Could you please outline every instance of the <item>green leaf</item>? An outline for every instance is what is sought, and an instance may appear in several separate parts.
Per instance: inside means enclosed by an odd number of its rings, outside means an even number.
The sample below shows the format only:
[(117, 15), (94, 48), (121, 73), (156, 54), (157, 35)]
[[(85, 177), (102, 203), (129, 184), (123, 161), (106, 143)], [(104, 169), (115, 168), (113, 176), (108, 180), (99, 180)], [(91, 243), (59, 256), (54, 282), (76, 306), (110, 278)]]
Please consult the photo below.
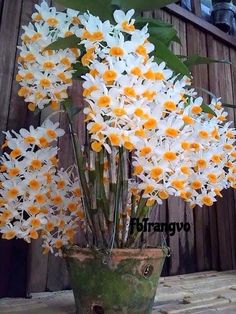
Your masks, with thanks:
[(112, 19), (112, 13), (111, 0), (55, 0), (55, 2), (64, 6), (67, 8), (69, 8), (83, 12), (89, 11), (92, 15), (98, 16), (103, 20)]
[(89, 68), (84, 66), (79, 62), (78, 62), (73, 65), (73, 69), (76, 71), (73, 74), (73, 78), (81, 78), (82, 75), (84, 75), (89, 72)]
[(135, 19), (135, 26), (140, 27), (140, 28), (145, 26), (147, 23), (149, 27), (167, 27), (172, 28), (173, 26), (172, 24), (165, 22), (161, 20), (149, 18), (141, 17), (140, 16)]
[(74, 116), (78, 114), (83, 108), (82, 107), (74, 106), (74, 104), (71, 108), (70, 113), (71, 111), (71, 116)]
[(120, 5), (123, 10), (134, 9), (137, 11), (145, 11), (158, 9), (175, 2), (177, 2), (177, 0), (120, 0)]
[(230, 64), (232, 63), (227, 60), (219, 60), (208, 57), (199, 56), (197, 55), (192, 55), (194, 56), (187, 57), (185, 61), (183, 61), (189, 68), (195, 65), (203, 64), (220, 63), (225, 63)]
[(78, 46), (81, 40), (76, 35), (72, 35), (64, 38), (58, 38), (57, 40), (46, 47), (45, 50), (56, 50), (70, 48), (78, 48)]
[[(195, 88), (204, 92), (210, 96), (214, 99), (217, 99), (216, 95), (213, 93), (203, 88), (195, 87)], [(222, 106), (235, 109), (236, 107), (236, 105), (233, 104), (223, 103), (222, 102)]]
[(214, 99), (218, 99), (217, 98), (215, 94), (211, 92), (206, 89), (198, 87), (195, 87), (196, 89), (204, 92), (210, 96)]
[(236, 105), (232, 104), (224, 103), (222, 103), (222, 106), (235, 109), (236, 107)]
[(203, 112), (211, 114), (215, 116), (216, 116), (215, 112), (207, 105), (203, 103), (201, 106)]
[(156, 49), (154, 53), (155, 57), (156, 57), (164, 61), (170, 69), (172, 69), (176, 74), (180, 74), (189, 76), (190, 77), (191, 76), (189, 70), (185, 64), (168, 48), (165, 44), (160, 41), (158, 41), (156, 45)]
[(69, 98), (67, 99), (63, 102), (64, 107), (66, 110), (70, 118), (70, 119), (77, 114), (84, 108), (73, 105), (70, 98)]
[(159, 40), (166, 45), (169, 46), (169, 45), (172, 41), (176, 41), (180, 42), (180, 40), (177, 35), (177, 31), (173, 28), (167, 27), (150, 27), (149, 30), (150, 35), (150, 39), (151, 43), (153, 40)]

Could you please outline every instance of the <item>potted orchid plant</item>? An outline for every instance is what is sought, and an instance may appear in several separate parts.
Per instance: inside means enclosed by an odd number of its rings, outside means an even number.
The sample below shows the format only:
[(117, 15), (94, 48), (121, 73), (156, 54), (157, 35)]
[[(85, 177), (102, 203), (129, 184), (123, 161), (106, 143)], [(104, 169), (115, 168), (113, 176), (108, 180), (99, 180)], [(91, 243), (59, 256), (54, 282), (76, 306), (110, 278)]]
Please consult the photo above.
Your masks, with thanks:
[[(192, 60), (183, 62), (167, 48), (171, 41), (179, 41), (176, 33), (170, 25), (160, 21), (134, 17), (134, 9), (128, 10), (128, 1), (115, 1), (113, 13), (108, 1), (85, 1), (65, 1), (56, 1), (70, 7), (65, 12), (60, 12), (44, 3), (37, 5), (30, 24), (23, 27), (22, 42), (19, 59), (19, 70), (16, 78), (20, 85), (19, 96), (24, 97), (29, 109), (38, 113), (46, 107), (66, 115), (70, 132), (75, 163), (65, 170), (58, 167), (58, 139), (65, 134), (57, 122), (52, 122), (52, 115), (39, 127), (6, 132), (6, 140), (3, 146), (5, 151), (1, 158), (1, 184), (0, 231), (4, 239), (20, 238), (28, 242), (42, 237), (44, 254), (49, 252), (66, 258), (78, 313), (149, 313), (152, 308), (157, 284), (165, 257), (168, 252), (167, 248), (144, 248), (140, 234), (137, 230), (130, 232), (130, 221), (134, 218), (141, 220), (147, 217), (152, 209), (170, 196), (180, 197), (191, 206), (211, 206), (224, 188), (235, 187), (236, 178), (235, 163), (236, 151), (234, 146), (235, 130), (230, 127), (230, 122), (225, 122), (227, 114), (223, 109), (219, 99), (213, 99), (207, 106), (191, 86), (190, 74), (187, 66)], [(67, 92), (75, 80), (83, 80), (83, 95), (85, 102), (83, 113), (87, 134), (84, 143), (79, 141), (75, 126), (78, 108), (72, 104)], [(75, 236), (79, 231), (87, 241), (83, 248), (75, 245)], [(131, 5), (139, 11), (143, 9), (141, 1), (132, 1)], [(157, 39), (157, 50), (152, 42), (151, 38)], [(164, 5), (172, 1), (158, 1)], [(119, 5), (126, 10), (120, 11)]]

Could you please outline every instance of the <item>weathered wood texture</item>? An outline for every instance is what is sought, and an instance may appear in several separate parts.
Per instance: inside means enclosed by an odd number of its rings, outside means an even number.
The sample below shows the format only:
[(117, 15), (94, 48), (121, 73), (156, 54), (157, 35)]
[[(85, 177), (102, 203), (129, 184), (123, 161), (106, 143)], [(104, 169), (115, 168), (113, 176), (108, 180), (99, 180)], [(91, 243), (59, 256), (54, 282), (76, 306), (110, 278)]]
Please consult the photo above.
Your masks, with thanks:
[[(154, 220), (176, 222), (189, 222), (191, 226), (191, 231), (187, 233), (181, 232), (165, 238), (171, 249), (171, 257), (167, 261), (164, 268), (164, 275), (171, 275), (212, 269), (223, 270), (236, 268), (236, 218), (235, 191), (229, 190), (224, 193), (224, 198), (211, 208), (201, 208), (189, 209), (184, 202), (173, 197), (163, 204), (153, 215)], [(233, 103), (235, 99), (236, 77), (235, 67), (236, 61), (236, 45), (232, 42), (224, 40), (224, 33), (219, 31), (214, 35), (214, 27), (209, 26), (210, 31), (206, 32), (205, 21), (203, 29), (196, 19), (184, 18), (182, 14), (183, 10), (178, 8), (175, 13), (172, 7), (167, 10), (144, 13), (148, 16), (152, 16), (172, 23), (180, 34), (182, 46), (175, 44), (171, 47), (176, 54), (191, 55), (198, 54), (215, 58), (231, 60), (232, 65), (225, 64), (201, 65), (194, 68), (192, 72), (194, 77), (194, 86), (209, 89), (218, 96), (221, 96), (224, 102)], [(20, 41), (21, 25), (28, 23), (35, 3), (40, 3), (40, 0), (0, 0), (0, 92), (1, 98), (0, 131), (8, 129), (15, 129), (32, 124), (36, 125), (47, 116), (48, 110), (44, 111), (39, 118), (28, 112), (22, 100), (17, 95), (18, 86), (14, 80), (17, 68), (17, 45)], [(66, 289), (69, 285), (68, 277), (64, 262), (54, 257), (41, 255), (40, 241), (35, 241), (30, 247), (18, 240), (8, 242), (0, 240), (0, 296), (22, 296), (29, 292), (48, 291)], [(66, 130), (66, 136), (60, 140), (60, 154), (63, 158), (63, 166), (69, 165), (72, 160), (72, 154), (69, 131), (66, 127), (66, 119), (62, 116), (54, 116)], [(80, 86), (74, 86), (71, 92), (76, 103), (80, 107), (82, 100)], [(156, 234), (151, 234), (147, 241), (153, 245), (160, 244), (161, 236)], [(78, 122), (81, 141), (84, 137), (84, 126), (80, 115)], [(229, 118), (236, 120), (236, 111), (229, 110)], [(208, 100), (206, 93), (203, 97)], [(49, 5), (53, 2), (48, 0)]]

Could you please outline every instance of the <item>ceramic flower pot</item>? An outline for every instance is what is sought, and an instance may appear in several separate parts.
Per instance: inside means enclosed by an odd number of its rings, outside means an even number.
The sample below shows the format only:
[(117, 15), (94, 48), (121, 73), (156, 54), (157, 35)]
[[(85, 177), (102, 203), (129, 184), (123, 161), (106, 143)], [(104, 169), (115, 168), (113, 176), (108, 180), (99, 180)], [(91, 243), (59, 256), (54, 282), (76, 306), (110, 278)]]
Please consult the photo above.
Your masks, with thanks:
[(104, 258), (104, 254), (88, 249), (74, 248), (66, 252), (65, 256), (67, 264), (75, 299), (77, 314), (94, 313), (102, 314), (103, 313), (109, 314), (116, 313), (139, 314), (151, 313), (158, 282), (168, 250), (166, 248), (156, 249), (114, 249), (110, 258)]

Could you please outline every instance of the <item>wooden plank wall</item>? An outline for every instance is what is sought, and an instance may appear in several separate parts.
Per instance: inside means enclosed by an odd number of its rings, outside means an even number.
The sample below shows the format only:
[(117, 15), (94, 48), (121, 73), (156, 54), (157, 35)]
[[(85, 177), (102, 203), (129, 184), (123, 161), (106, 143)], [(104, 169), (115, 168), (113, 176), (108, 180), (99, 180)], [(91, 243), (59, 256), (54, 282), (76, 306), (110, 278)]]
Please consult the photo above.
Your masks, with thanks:
[[(224, 193), (224, 198), (211, 208), (200, 208), (190, 209), (180, 200), (173, 198), (164, 203), (157, 211), (154, 216), (161, 221), (178, 221), (189, 222), (191, 226), (191, 231), (187, 233), (182, 232), (166, 239), (171, 249), (171, 257), (167, 260), (164, 270), (164, 275), (171, 275), (213, 269), (224, 270), (236, 268), (236, 210), (235, 199), (236, 195), (234, 191), (230, 190)], [(34, 4), (42, 1), (34, 0), (0, 0), (0, 92), (1, 98), (0, 131), (13, 128), (17, 130), (21, 127), (32, 124), (36, 125), (47, 116), (48, 111), (43, 112), (40, 117), (36, 117), (27, 111), (22, 101), (17, 95), (17, 85), (14, 80), (16, 72), (17, 46), (21, 33), (20, 26), (29, 22)], [(179, 17), (175, 14), (168, 11), (145, 12), (145, 16), (152, 16), (172, 23), (177, 30), (181, 39), (182, 45), (174, 44), (172, 48), (175, 53), (186, 55), (198, 54), (215, 58), (231, 60), (232, 65), (225, 64), (201, 65), (194, 68), (192, 72), (194, 77), (194, 86), (209, 89), (217, 95), (222, 97), (224, 102), (233, 103), (236, 99), (235, 93), (236, 83), (236, 45), (226, 44), (220, 39), (201, 29), (197, 25)], [(41, 255), (40, 241), (36, 241), (29, 246), (18, 240), (8, 242), (0, 240), (0, 296), (9, 296), (24, 295), (28, 292), (61, 290), (69, 287), (69, 283), (64, 262), (58, 258)], [(67, 156), (66, 161), (63, 166), (70, 163), (72, 154), (69, 142), (69, 133), (66, 129), (66, 136), (60, 140), (61, 156)], [(80, 86), (74, 86), (72, 92), (75, 102), (81, 105), (81, 100)], [(151, 236), (149, 240), (154, 244), (160, 241), (160, 237)], [(60, 121), (62, 126), (66, 127), (64, 116), (54, 118)], [(231, 119), (236, 120), (236, 112), (230, 109), (229, 114)], [(79, 119), (78, 124), (78, 130), (85, 130)], [(209, 100), (205, 93), (204, 98)], [(52, 4), (51, 0), (47, 3)]]

